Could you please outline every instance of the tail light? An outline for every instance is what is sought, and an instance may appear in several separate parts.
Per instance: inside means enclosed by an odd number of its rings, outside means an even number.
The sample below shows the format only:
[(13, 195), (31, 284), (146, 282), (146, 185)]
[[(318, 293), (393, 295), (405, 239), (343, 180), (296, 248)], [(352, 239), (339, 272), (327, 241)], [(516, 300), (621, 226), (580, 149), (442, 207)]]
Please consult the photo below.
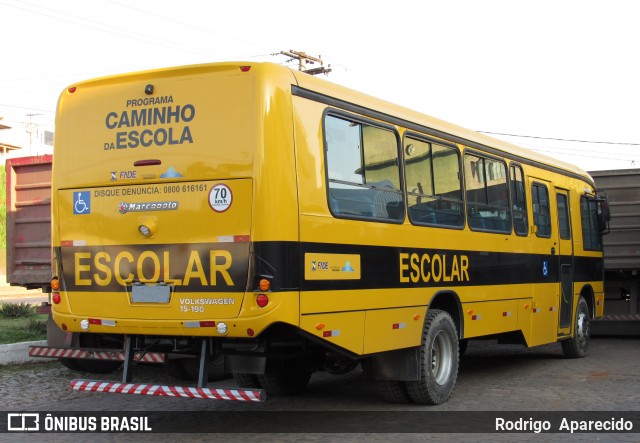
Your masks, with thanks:
[(258, 294), (256, 298), (256, 302), (258, 306), (262, 308), (266, 306), (269, 302), (269, 299), (267, 295), (265, 294)]

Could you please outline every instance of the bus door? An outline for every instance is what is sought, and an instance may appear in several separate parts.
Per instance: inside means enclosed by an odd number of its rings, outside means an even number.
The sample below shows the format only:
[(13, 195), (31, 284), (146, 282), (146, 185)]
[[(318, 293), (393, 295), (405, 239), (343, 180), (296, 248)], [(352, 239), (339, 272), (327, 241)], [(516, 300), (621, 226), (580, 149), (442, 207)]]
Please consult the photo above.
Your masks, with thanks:
[(533, 224), (532, 229), (533, 236), (532, 242), (535, 246), (536, 255), (532, 265), (532, 270), (534, 279), (533, 292), (531, 326), (531, 336), (528, 342), (529, 347), (557, 341), (559, 295), (558, 290), (558, 271), (557, 264), (559, 247), (558, 242), (557, 224), (554, 220), (555, 216), (553, 203), (554, 197), (552, 183), (541, 179), (530, 177), (529, 181), (531, 192)]
[(569, 207), (569, 192), (563, 189), (555, 188), (556, 197), (557, 219), (558, 231), (556, 253), (558, 261), (560, 276), (560, 287), (558, 288), (560, 296), (559, 307), (559, 318), (558, 335), (569, 335), (571, 332), (571, 323), (573, 315), (573, 248), (571, 222)]

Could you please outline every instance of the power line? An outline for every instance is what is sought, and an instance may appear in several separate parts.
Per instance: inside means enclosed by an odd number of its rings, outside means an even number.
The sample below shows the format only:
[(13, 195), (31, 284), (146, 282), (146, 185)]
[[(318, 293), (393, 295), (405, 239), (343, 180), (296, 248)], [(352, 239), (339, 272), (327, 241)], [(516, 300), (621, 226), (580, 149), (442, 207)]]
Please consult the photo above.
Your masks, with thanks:
[[(139, 41), (157, 46), (185, 52), (189, 52), (193, 54), (204, 55), (207, 50), (193, 46), (186, 46), (182, 44), (175, 44), (168, 40), (160, 38), (150, 39), (143, 34), (120, 27), (106, 24), (102, 22), (84, 17), (80, 17), (76, 15), (61, 12), (57, 10), (36, 5), (23, 1), (22, 4), (30, 7), (52, 12), (59, 15), (52, 15), (47, 13), (2, 2), (0, 4), (31, 13), (80, 26), (114, 35), (121, 37)], [(114, 32), (113, 29), (125, 32)], [(80, 22), (72, 19), (82, 20)]]
[[(582, 154), (582, 153), (597, 154), (607, 155), (611, 152), (586, 149), (574, 148), (570, 148), (562, 146), (536, 145), (538, 144), (532, 145), (524, 142), (519, 145), (526, 147), (531, 147), (545, 149), (555, 149), (563, 152), (561, 153), (566, 153), (566, 151), (570, 151)], [(634, 151), (628, 154), (631, 155), (636, 155)]]
[(150, 15), (190, 28), (206, 32), (216, 36), (222, 37), (242, 43), (263, 48), (264, 49), (269, 49), (260, 43), (249, 41), (233, 36), (213, 31), (209, 28), (198, 26), (191, 23), (187, 23), (179, 20), (146, 10), (138, 8), (112, 0), (106, 0), (106, 1), (115, 5), (142, 13), (145, 15)]
[(509, 136), (513, 137), (530, 138), (548, 140), (562, 141), (569, 142), (587, 143), (600, 144), (619, 145), (636, 146), (640, 146), (640, 143), (609, 142), (607, 141), (592, 141), (573, 139), (567, 139), (546, 137), (525, 135), (510, 134), (504, 133), (485, 131), (475, 131), (477, 132), (487, 134)]
[[(618, 161), (625, 162), (635, 162), (636, 160), (630, 157), (626, 158), (615, 157), (610, 155), (605, 154), (597, 155), (588, 155), (591, 154), (601, 154), (596, 152), (588, 152), (580, 155), (580, 157), (592, 158), (597, 159)], [(537, 152), (541, 152), (548, 153), (556, 155), (564, 155), (575, 158), (576, 154), (567, 153), (559, 150), (547, 149), (542, 147), (524, 146)]]
[(33, 111), (37, 111), (49, 113), (55, 113), (55, 111), (41, 109), (28, 107), (18, 106), (13, 105), (3, 104), (0, 103), (0, 106), (5, 107), (20, 109), (28, 110)]

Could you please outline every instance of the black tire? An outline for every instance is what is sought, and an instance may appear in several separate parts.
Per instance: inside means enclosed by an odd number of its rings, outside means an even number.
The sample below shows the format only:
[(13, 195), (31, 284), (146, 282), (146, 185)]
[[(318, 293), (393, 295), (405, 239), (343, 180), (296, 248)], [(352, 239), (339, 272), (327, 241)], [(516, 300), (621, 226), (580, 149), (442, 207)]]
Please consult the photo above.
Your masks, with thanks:
[(182, 359), (175, 358), (171, 358), (166, 360), (164, 367), (168, 374), (172, 377), (178, 380), (193, 380), (187, 372), (183, 364)]
[(257, 375), (253, 374), (239, 373), (233, 373), (233, 377), (239, 388), (247, 389), (252, 388), (256, 388), (260, 387), (260, 384)]
[(465, 353), (468, 347), (468, 344), (469, 340), (467, 339), (460, 339), (459, 342), (458, 346), (459, 350), (459, 357), (461, 358)]
[(73, 371), (83, 371), (83, 369), (79, 363), (79, 360), (70, 358), (59, 358), (58, 361), (64, 366), (69, 369)]
[(561, 342), (563, 353), (567, 358), (582, 358), (586, 356), (589, 347), (590, 339), (590, 320), (589, 309), (586, 301), (581, 295), (576, 310), (574, 330), (574, 337), (570, 339)]
[(116, 361), (87, 360), (79, 360), (78, 362), (82, 370), (86, 372), (97, 374), (107, 374), (115, 371), (122, 366), (122, 362)]
[(407, 403), (412, 403), (412, 400), (409, 394), (406, 386), (404, 382), (401, 381), (389, 380), (378, 381), (379, 388), (381, 392), (383, 397), (387, 402), (394, 403), (402, 404)]
[(423, 333), (421, 351), (421, 376), (419, 381), (413, 381), (405, 382), (409, 396), (415, 403), (435, 405), (445, 403), (450, 397), (454, 389), (458, 372), (459, 360), (457, 331), (452, 318), (447, 312), (438, 310), (429, 310), (426, 317)]
[[(104, 374), (110, 373), (118, 369), (122, 366), (123, 362), (119, 361), (103, 360), (97, 360), (79, 359), (78, 363), (82, 370), (89, 373)], [(82, 333), (79, 338), (79, 343), (81, 348), (92, 348), (97, 349), (104, 348), (109, 349), (122, 348), (122, 343), (117, 344), (117, 341), (111, 340), (106, 336), (102, 336), (98, 334), (94, 334)]]
[(283, 359), (272, 359), (267, 362), (267, 367), (264, 374), (256, 376), (261, 386), (269, 395), (278, 396), (296, 395), (303, 392), (311, 377), (311, 369), (305, 360)]
[[(208, 381), (216, 381), (228, 378), (230, 375), (225, 372), (225, 359), (223, 354), (219, 354), (211, 357), (208, 367)], [(199, 376), (199, 358), (188, 358), (186, 359), (182, 359), (182, 364), (186, 372), (191, 380), (198, 380)]]

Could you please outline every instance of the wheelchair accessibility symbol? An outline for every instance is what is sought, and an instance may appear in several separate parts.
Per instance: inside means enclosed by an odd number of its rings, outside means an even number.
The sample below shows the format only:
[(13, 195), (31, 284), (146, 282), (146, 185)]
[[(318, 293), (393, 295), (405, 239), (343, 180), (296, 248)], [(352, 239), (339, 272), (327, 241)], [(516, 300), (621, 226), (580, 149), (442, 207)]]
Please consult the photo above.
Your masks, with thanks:
[(74, 209), (74, 215), (85, 214), (90, 214), (90, 194), (89, 190), (84, 192), (74, 192), (73, 202), (74, 201), (73, 207)]
[(549, 273), (548, 262), (549, 261), (545, 260), (544, 259), (542, 269), (542, 273), (544, 277), (547, 277)]

